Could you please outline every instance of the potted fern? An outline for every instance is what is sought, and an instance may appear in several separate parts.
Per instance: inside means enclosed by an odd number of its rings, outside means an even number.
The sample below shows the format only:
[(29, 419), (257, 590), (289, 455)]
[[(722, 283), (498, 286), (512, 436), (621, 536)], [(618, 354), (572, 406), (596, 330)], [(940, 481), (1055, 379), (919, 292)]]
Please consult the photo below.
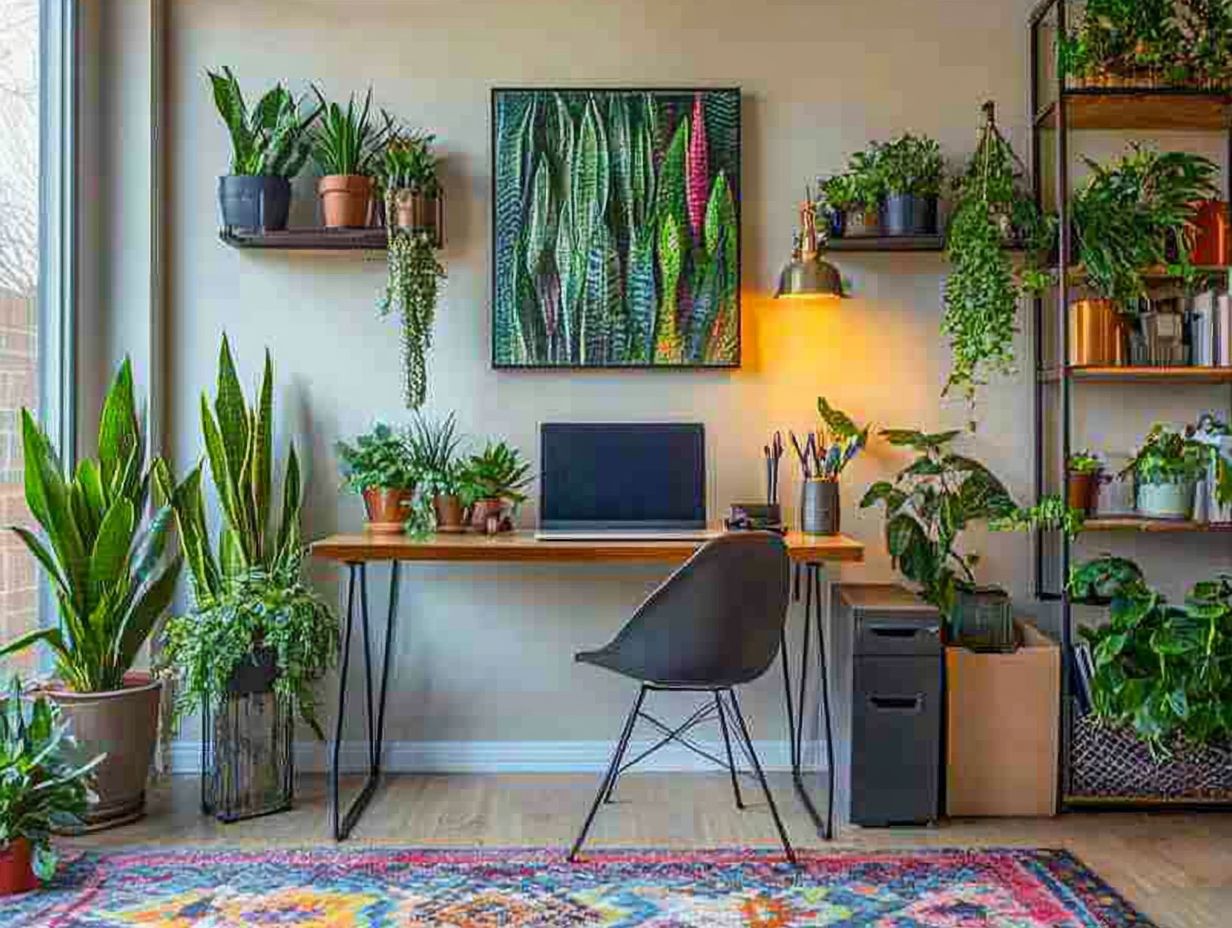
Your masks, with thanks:
[(109, 387), (100, 417), (96, 457), (81, 459), (73, 472), (66, 471), (51, 441), (28, 410), (21, 412), (26, 501), (43, 537), (21, 527), (11, 527), (44, 571), (57, 604), (59, 623), (31, 631), (0, 647), (0, 658), (40, 644), (51, 651), (55, 673), (46, 693), (57, 704), (87, 751), (110, 754), (97, 770), (97, 794), (82, 817), (88, 827), (107, 827), (140, 818), (145, 808), (145, 786), (158, 730), (161, 682), (133, 669), (142, 647), (157, 627), (172, 600), (181, 565), (180, 557), (165, 557), (171, 514), (165, 505), (147, 519), (145, 514), (151, 471), (162, 464), (146, 465), (146, 442), (136, 410), (131, 365), (126, 358)]
[(291, 716), (297, 711), (321, 738), (311, 684), (335, 664), (340, 636), (331, 609), (303, 580), (304, 547), (300, 531), (301, 497), (300, 463), (293, 444), (288, 449), (280, 496), (276, 493), (273, 452), (273, 366), (267, 351), (256, 403), (249, 403), (239, 382), (228, 341), (224, 335), (220, 352), (216, 398), (202, 396), (201, 413), (207, 460), (221, 511), (221, 525), (215, 542), (205, 516), (204, 463), (200, 463), (177, 485), (165, 463), (155, 469), (155, 483), (174, 511), (181, 547), (190, 566), (191, 608), (168, 622), (162, 665), (177, 681), (177, 718), (200, 709), (205, 713), (203, 805), (226, 822), (288, 808), (293, 797)]
[(61, 708), (41, 694), (26, 694), (16, 678), (0, 694), (0, 896), (33, 890), (53, 876), (58, 860), (49, 840), (53, 829), (70, 830), (79, 827), (87, 808), (92, 772), (105, 758), (102, 754), (83, 764), (75, 761), (76, 746)]
[(392, 125), (392, 119), (383, 112), (377, 117), (371, 110), (372, 89), (368, 89), (362, 105), (358, 106), (353, 95), (349, 98), (345, 109), (335, 102), (327, 102), (320, 89), (314, 86), (321, 110), (321, 118), (312, 135), (311, 153), (322, 174), (317, 186), (322, 203), (323, 223), (326, 228), (362, 228), (370, 225), (375, 166)]
[(290, 179), (299, 174), (309, 155), (309, 133), (321, 110), (303, 113), (301, 105), (280, 83), (262, 96), (251, 110), (247, 106), (237, 79), (228, 66), (218, 72), (208, 72), (216, 107), (229, 132), (232, 144), (231, 173), (219, 178), (219, 199), (223, 225), (226, 230), (273, 231), (285, 229), (288, 221), (291, 193)]
[(368, 521), (367, 527), (370, 532), (381, 534), (400, 534), (410, 513), (420, 475), (406, 437), (379, 422), (371, 431), (358, 437), (353, 445), (340, 440), (335, 446), (341, 465), (344, 487), (363, 496)]

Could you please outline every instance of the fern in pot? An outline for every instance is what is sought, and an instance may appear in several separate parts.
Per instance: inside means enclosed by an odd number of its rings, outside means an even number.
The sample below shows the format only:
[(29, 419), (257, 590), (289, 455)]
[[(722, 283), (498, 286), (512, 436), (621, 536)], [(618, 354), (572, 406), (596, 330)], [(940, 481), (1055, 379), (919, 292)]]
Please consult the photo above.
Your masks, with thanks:
[(1136, 486), (1137, 509), (1140, 515), (1151, 518), (1184, 520), (1192, 517), (1197, 482), (1205, 476), (1209, 453), (1204, 447), (1162, 423), (1156, 423), (1149, 432), (1142, 446), (1121, 473), (1122, 478), (1132, 475)]
[[(296, 710), (321, 738), (311, 685), (336, 663), (339, 641), (337, 622), (327, 604), (303, 580), (304, 548), (300, 526), (302, 496), (299, 460), (293, 444), (288, 447), (281, 489), (276, 489), (273, 444), (273, 366), (267, 351), (256, 402), (249, 404), (240, 383), (226, 336), (220, 350), (216, 398), (201, 397), (201, 418), (208, 465), (222, 516), (215, 538), (205, 516), (205, 463), (200, 463), (177, 485), (165, 464), (155, 470), (155, 483), (175, 513), (181, 547), (190, 568), (191, 606), (187, 613), (168, 621), (161, 664), (177, 682), (176, 716), (203, 709), (208, 766), (203, 784), (203, 804), (226, 821), (289, 807), (291, 797), (291, 716)], [(266, 695), (252, 712), (243, 712), (241, 699)]]
[(938, 232), (938, 202), (944, 175), (944, 165), (939, 143), (928, 137), (906, 133), (891, 141), (877, 146), (876, 168), (884, 194), (881, 206), (882, 234), (889, 236), (932, 235)]
[(223, 225), (226, 230), (260, 231), (282, 230), (287, 226), (291, 196), (290, 179), (299, 174), (308, 159), (310, 148), (310, 133), (320, 114), (320, 108), (305, 113), (300, 102), (280, 83), (263, 95), (250, 111), (237, 79), (228, 66), (219, 72), (207, 72), (217, 110), (228, 130), (232, 144), (231, 173), (219, 178), (219, 199)]
[(400, 534), (409, 516), (420, 474), (406, 436), (393, 430), (383, 423), (377, 423), (371, 431), (358, 437), (353, 444), (340, 441), (335, 446), (341, 465), (344, 487), (363, 496), (368, 522), (368, 531), (379, 534)]

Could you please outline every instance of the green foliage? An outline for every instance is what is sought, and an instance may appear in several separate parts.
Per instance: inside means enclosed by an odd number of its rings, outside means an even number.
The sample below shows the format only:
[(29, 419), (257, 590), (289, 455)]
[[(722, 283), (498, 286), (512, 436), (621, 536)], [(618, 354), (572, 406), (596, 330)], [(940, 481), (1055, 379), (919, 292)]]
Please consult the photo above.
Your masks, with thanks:
[(1003, 484), (981, 463), (952, 451), (950, 446), (960, 432), (952, 431), (931, 434), (913, 430), (890, 429), (880, 433), (891, 445), (913, 449), (917, 456), (890, 481), (877, 482), (870, 487), (861, 502), (861, 509), (882, 505), (886, 519), (885, 534), (887, 547), (896, 567), (908, 579), (921, 585), (921, 597), (949, 616), (959, 584), (974, 586), (977, 555), (960, 553), (956, 547), (961, 532), (975, 522), (1008, 517), (1018, 510)]
[(739, 232), (737, 209), (738, 152), (728, 136), (736, 136), (737, 95), (713, 92), (702, 99), (661, 94), (564, 92), (502, 93), (496, 100), (495, 154), (496, 188), (494, 355), (499, 364), (533, 366), (576, 365), (728, 364), (738, 352)]
[(1215, 476), (1215, 494), (1217, 502), (1223, 504), (1232, 503), (1232, 427), (1212, 414), (1205, 413), (1199, 417), (1196, 425), (1186, 428), (1186, 436), (1190, 442), (1199, 446), (1206, 460), (1206, 466)]
[(1201, 479), (1205, 475), (1208, 459), (1208, 450), (1192, 440), (1185, 434), (1174, 430), (1162, 423), (1156, 423), (1152, 427), (1142, 446), (1121, 473), (1122, 477), (1132, 473), (1140, 483), (1153, 484), (1165, 484), (1184, 483)]
[(247, 107), (238, 81), (228, 66), (220, 72), (207, 72), (212, 87), (215, 105), (229, 132), (232, 143), (231, 171), (232, 175), (294, 177), (301, 171), (309, 155), (311, 130), (321, 112), (319, 108), (304, 115), (300, 103), (280, 83), (263, 95), (251, 111)]
[[(988, 383), (992, 376), (1010, 374), (1015, 370), (1014, 342), (1020, 298), (1042, 285), (1038, 269), (1046, 260), (1055, 237), (1056, 221), (1041, 214), (1024, 183), (1022, 166), (1010, 145), (998, 131), (989, 114), (975, 152), (956, 186), (955, 204), (947, 235), (947, 257), (953, 268), (945, 283), (942, 331), (949, 338), (953, 365), (943, 393), (957, 392), (973, 411), (978, 388)], [(1023, 244), (1029, 253), (1021, 271), (1016, 273), (1006, 245), (1015, 240)]]
[(845, 413), (831, 406), (824, 397), (819, 397), (817, 402), (818, 412), (821, 423), (815, 434), (814, 444), (816, 455), (810, 469), (813, 476), (829, 480), (837, 480), (845, 468), (864, 448), (867, 444), (871, 426), (860, 427)]
[(33, 848), (33, 868), (39, 879), (47, 881), (54, 875), (57, 859), (50, 841), (52, 827), (69, 828), (79, 825), (86, 810), (92, 771), (103, 759), (103, 754), (81, 765), (73, 759), (75, 743), (58, 707), (41, 694), (31, 697), (23, 694), (20, 682), (14, 678), (0, 693), (0, 853), (5, 852), (14, 840), (25, 838)]
[(485, 499), (503, 499), (516, 505), (528, 498), (521, 491), (533, 480), (529, 462), (523, 461), (517, 449), (502, 441), (488, 443), (482, 452), (471, 456), (463, 465), (459, 479), (467, 503)]
[(1070, 473), (1079, 475), (1094, 474), (1101, 472), (1104, 467), (1104, 461), (1099, 455), (1090, 451), (1085, 450), (1071, 453), (1068, 459), (1067, 466)]
[(1071, 541), (1082, 531), (1085, 520), (1085, 514), (1082, 510), (1068, 506), (1067, 502), (1059, 495), (1049, 495), (1041, 498), (1036, 504), (1026, 508), (1018, 508), (1005, 516), (990, 520), (989, 527), (994, 531), (1062, 531)]
[(360, 493), (370, 488), (413, 490), (420, 477), (406, 435), (394, 431), (382, 423), (377, 423), (369, 433), (358, 436), (354, 444), (340, 441), (334, 446), (341, 464), (344, 486), (353, 492)]
[(323, 175), (361, 175), (370, 176), (376, 172), (376, 163), (385, 151), (386, 141), (395, 128), (392, 118), (382, 110), (379, 123), (375, 120), (371, 111), (372, 89), (368, 89), (362, 105), (358, 105), (354, 95), (349, 98), (345, 109), (336, 102), (327, 102), (320, 89), (313, 85), (312, 90), (320, 103), (321, 119), (312, 132), (311, 145), (312, 155)]
[(928, 137), (905, 133), (887, 143), (874, 143), (876, 172), (885, 195), (913, 195), (923, 197), (935, 197), (939, 195), (944, 176), (944, 164), (939, 143)]
[(31, 513), (41, 527), (45, 541), (23, 527), (11, 528), (42, 567), (57, 602), (60, 625), (31, 631), (0, 647), (0, 658), (41, 642), (53, 651), (57, 676), (76, 692), (101, 692), (122, 689), (124, 676), (170, 604), (181, 565), (180, 557), (164, 557), (171, 512), (163, 506), (142, 529), (150, 476), (145, 463), (146, 446), (135, 406), (131, 364), (126, 358), (108, 390), (100, 419), (96, 458), (83, 459), (72, 474), (66, 472), (50, 440), (27, 409), (22, 411), (22, 425), (26, 502)]
[(298, 558), (270, 574), (259, 566), (228, 579), (221, 594), (187, 615), (174, 617), (168, 622), (161, 663), (174, 669), (177, 678), (176, 717), (194, 712), (204, 704), (216, 710), (225, 700), (232, 675), (259, 650), (272, 649), (278, 671), (273, 690), (296, 707), (319, 738), (325, 738), (318, 721), (311, 684), (334, 665), (340, 643), (337, 621), (321, 597), (300, 580), (301, 566)]
[(1137, 564), (1127, 559), (1106, 554), (1071, 568), (1067, 588), (1072, 602), (1095, 605), (1106, 605), (1116, 597), (1144, 582), (1144, 576)]
[(866, 150), (855, 153), (849, 158), (846, 169), (819, 182), (819, 192), (823, 211), (836, 213), (877, 209), (886, 193), (885, 178), (880, 165), (881, 147), (875, 142)]
[(406, 437), (407, 448), (410, 456), (410, 466), (419, 475), (422, 489), (429, 494), (458, 495), (461, 490), (459, 453), (463, 436), (457, 431), (456, 415), (451, 412), (446, 418), (433, 421), (421, 415), (416, 416)]
[[(1114, 724), (1129, 725), (1155, 749), (1166, 753), (1169, 742), (1179, 736), (1198, 743), (1227, 742), (1232, 736), (1232, 576), (1221, 575), (1215, 579), (1195, 584), (1183, 605), (1170, 604), (1164, 596), (1139, 579), (1107, 584), (1113, 591), (1108, 624), (1080, 630), (1091, 646), (1096, 673), (1092, 681), (1093, 713)], [(1071, 581), (1071, 594), (1082, 591)]]
[[(428, 234), (390, 227), (387, 258), (388, 270), (387, 286), (378, 308), (381, 316), (398, 313), (402, 324), (402, 346), (404, 377), (404, 400), (408, 408), (417, 409), (425, 403), (427, 392), (427, 352), (431, 345), (431, 336), (439, 294), (439, 282), (446, 277), (445, 269), (437, 259), (435, 246)], [(392, 191), (387, 194), (387, 215), (393, 215)]]
[(435, 135), (394, 128), (390, 133), (379, 156), (376, 171), (382, 190), (410, 190), (427, 195), (436, 195), (439, 191), (437, 172), (437, 160), (432, 148)]
[[(1162, 265), (1189, 281), (1197, 275), (1188, 257), (1192, 243), (1192, 224), (1197, 201), (1217, 195), (1218, 167), (1207, 158), (1184, 152), (1159, 152), (1134, 144), (1129, 153), (1105, 166), (1086, 159), (1093, 173), (1073, 198), (1074, 231), (1078, 258), (1086, 270), (1088, 286), (1101, 297), (1114, 300), (1122, 311), (1132, 311), (1147, 292), (1143, 276), (1144, 269)], [(1170, 263), (1169, 252), (1174, 246), (1178, 257)]]

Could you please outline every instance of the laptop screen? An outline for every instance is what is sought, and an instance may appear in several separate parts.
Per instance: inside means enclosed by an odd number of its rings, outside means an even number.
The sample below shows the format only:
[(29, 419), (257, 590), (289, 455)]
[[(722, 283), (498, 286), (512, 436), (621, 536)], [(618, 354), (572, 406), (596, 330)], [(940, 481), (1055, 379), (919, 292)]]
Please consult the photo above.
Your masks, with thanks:
[(578, 424), (556, 423), (541, 426), (541, 488), (540, 521), (542, 529), (704, 529), (706, 525), (704, 427), (700, 424)]

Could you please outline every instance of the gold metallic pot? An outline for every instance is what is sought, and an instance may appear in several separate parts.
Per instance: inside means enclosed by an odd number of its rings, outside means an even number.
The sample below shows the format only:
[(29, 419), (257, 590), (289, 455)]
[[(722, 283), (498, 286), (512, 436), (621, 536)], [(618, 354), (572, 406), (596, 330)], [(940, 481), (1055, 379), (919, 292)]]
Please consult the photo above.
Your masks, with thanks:
[(1110, 299), (1085, 299), (1076, 302), (1070, 307), (1069, 328), (1069, 366), (1076, 367), (1125, 365), (1128, 357), (1127, 337), (1123, 318)]

